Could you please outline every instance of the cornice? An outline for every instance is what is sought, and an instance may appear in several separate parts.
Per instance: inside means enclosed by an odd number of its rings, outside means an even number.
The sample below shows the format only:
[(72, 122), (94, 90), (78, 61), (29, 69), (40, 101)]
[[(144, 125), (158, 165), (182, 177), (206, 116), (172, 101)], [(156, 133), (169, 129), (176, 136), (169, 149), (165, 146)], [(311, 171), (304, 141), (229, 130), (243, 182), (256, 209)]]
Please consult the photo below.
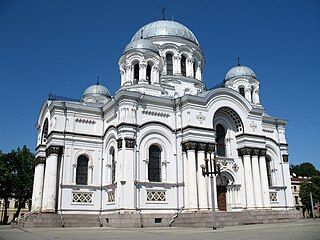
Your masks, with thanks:
[(53, 154), (60, 155), (61, 155), (63, 147), (59, 146), (52, 146), (54, 145), (50, 146), (46, 149), (46, 155), (47, 157)]
[(37, 166), (39, 164), (45, 164), (46, 160), (46, 158), (44, 157), (37, 157), (35, 160), (35, 166)]

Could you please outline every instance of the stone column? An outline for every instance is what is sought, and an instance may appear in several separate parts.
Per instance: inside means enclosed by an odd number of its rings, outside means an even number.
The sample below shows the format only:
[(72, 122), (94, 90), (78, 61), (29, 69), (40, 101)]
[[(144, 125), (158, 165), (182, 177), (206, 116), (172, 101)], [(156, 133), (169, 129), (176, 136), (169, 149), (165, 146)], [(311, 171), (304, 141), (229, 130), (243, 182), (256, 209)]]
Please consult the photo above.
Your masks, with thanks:
[(252, 173), (251, 154), (252, 149), (248, 148), (243, 148), (239, 150), (241, 156), (243, 156), (245, 181), (246, 189), (246, 202), (247, 208), (253, 208), (255, 207), (254, 196), (253, 180)]
[(125, 85), (128, 85), (133, 84), (133, 74), (132, 67), (133, 69), (132, 65), (127, 65), (126, 68), (126, 74), (125, 81)]
[(122, 181), (119, 182), (121, 183), (123, 190), (123, 204), (120, 208), (129, 209), (134, 209), (134, 193), (135, 189), (134, 182), (134, 154), (135, 140), (133, 139), (126, 138), (124, 142), (125, 142), (125, 146), (122, 149), (123, 159), (123, 163), (122, 161), (123, 166), (122, 170), (124, 174), (123, 177)]
[(147, 65), (146, 63), (143, 63), (139, 64), (139, 83), (140, 81), (143, 82), (147, 82), (146, 77), (146, 71)]
[(268, 179), (266, 165), (266, 160), (265, 158), (266, 154), (266, 150), (261, 150), (260, 152), (259, 163), (261, 178), (261, 185), (263, 205), (265, 208), (269, 208), (271, 207), (269, 197), (269, 192)]
[(189, 180), (188, 163), (186, 151), (185, 152), (183, 147), (183, 153), (182, 151), (183, 157), (183, 161), (184, 177), (184, 191), (185, 209), (189, 208)]
[(253, 96), (253, 100), (254, 104), (260, 104), (259, 94), (259, 90), (257, 89), (255, 89), (254, 92)]
[(198, 207), (197, 194), (197, 189), (196, 170), (196, 157), (195, 153), (197, 145), (196, 143), (193, 143), (189, 142), (191, 143), (186, 143), (185, 146), (187, 151), (188, 165), (189, 190), (189, 208), (192, 209), (197, 209)]
[(251, 93), (251, 88), (245, 88), (245, 98), (250, 102), (252, 102)]
[(151, 84), (158, 85), (159, 85), (159, 67), (154, 65), (153, 67), (152, 65), (152, 72), (151, 76), (152, 74), (151, 79)]
[(260, 175), (259, 162), (258, 157), (259, 153), (259, 149), (253, 149), (252, 162), (253, 178), (254, 190), (255, 202), (255, 206), (258, 208), (262, 208), (263, 204), (262, 203), (261, 179)]
[(201, 62), (198, 62), (198, 64), (196, 70), (196, 79), (202, 81), (201, 65)]
[(198, 169), (197, 173), (198, 183), (198, 188), (199, 204), (199, 208), (202, 209), (207, 209), (208, 207), (207, 197), (206, 180), (204, 176), (202, 174), (202, 170), (201, 165), (203, 165), (206, 163), (204, 162), (205, 156), (206, 144), (202, 143), (199, 143), (198, 146), (198, 156), (197, 161), (198, 159), (198, 164), (197, 169)]
[(181, 75), (181, 57), (179, 56), (174, 56), (174, 66), (175, 64), (174, 68), (175, 72), (174, 70), (174, 75)]
[(120, 70), (121, 82), (121, 86), (123, 86), (125, 84), (126, 80), (126, 75), (125, 70), (121, 67), (120, 66)]
[(57, 146), (50, 146), (46, 151), (46, 157), (47, 155), (46, 162), (45, 172), (44, 183), (43, 195), (42, 206), (42, 211), (45, 212), (55, 212), (56, 208), (57, 192), (57, 179), (58, 175), (57, 171), (58, 163), (58, 157), (61, 151), (61, 147)]
[(243, 164), (243, 160), (242, 157), (239, 157), (238, 160), (239, 166), (239, 170), (241, 182), (241, 185), (239, 191), (240, 191), (239, 194), (240, 200), (239, 198), (240, 206), (242, 207), (246, 207), (246, 191), (245, 180), (245, 176)]
[(35, 161), (35, 170), (33, 186), (32, 203), (32, 210), (41, 210), (42, 204), (43, 191), (43, 187), (44, 173), (46, 157), (37, 157)]

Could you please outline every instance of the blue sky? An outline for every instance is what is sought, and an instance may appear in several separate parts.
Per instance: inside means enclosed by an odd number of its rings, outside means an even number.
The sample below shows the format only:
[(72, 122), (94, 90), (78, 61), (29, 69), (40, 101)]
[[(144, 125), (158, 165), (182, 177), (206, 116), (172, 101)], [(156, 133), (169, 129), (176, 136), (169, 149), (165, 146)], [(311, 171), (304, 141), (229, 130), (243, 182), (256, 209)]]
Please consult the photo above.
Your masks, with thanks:
[(72, 98), (80, 98), (85, 88), (96, 82), (97, 76), (100, 76), (100, 83), (107, 87), (113, 95), (120, 85), (120, 77), (117, 62), (126, 45), (137, 30), (143, 25), (162, 18), (161, 9), (166, 6), (165, 19), (171, 19), (173, 13), (174, 20), (184, 24), (196, 35), (205, 54), (206, 62), (204, 73), (204, 80), (208, 89), (222, 81), (227, 71), (236, 64), (239, 55), (241, 64), (252, 68), (260, 81), (261, 101), (269, 115), (289, 120), (286, 133), (289, 146), (289, 162), (293, 164), (310, 161), (320, 170), (319, 148), (320, 150), (320, 92), (320, 0), (287, 0), (251, 1), (227, 0), (223, 1), (201, 0), (197, 1), (167, 0), (106, 1), (102, 0), (0, 0), (0, 80), (1, 84), (0, 119), (0, 150), (7, 152), (25, 144), (34, 152), (36, 145), (36, 121), (43, 101), (47, 99), (49, 93)]

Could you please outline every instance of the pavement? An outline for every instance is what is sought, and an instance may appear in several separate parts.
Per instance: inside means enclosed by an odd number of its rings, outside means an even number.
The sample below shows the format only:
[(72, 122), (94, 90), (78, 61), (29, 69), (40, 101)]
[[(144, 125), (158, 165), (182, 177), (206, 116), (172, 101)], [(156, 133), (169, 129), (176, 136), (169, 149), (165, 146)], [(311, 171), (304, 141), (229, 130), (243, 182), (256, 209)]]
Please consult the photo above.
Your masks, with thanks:
[(179, 239), (188, 240), (205, 240), (209, 239), (218, 240), (228, 240), (228, 239), (243, 240), (320, 240), (320, 219), (303, 219), (299, 221), (292, 223), (264, 224), (248, 225), (236, 226), (220, 228), (216, 230), (205, 228), (163, 228), (165, 227), (151, 228), (132, 229), (126, 228), (109, 228), (105, 227), (99, 228), (17, 228), (6, 225), (0, 227), (0, 240), (75, 240), (96, 240), (100, 239), (109, 240), (120, 240), (124, 239), (141, 240), (159, 240), (170, 239), (175, 240)]

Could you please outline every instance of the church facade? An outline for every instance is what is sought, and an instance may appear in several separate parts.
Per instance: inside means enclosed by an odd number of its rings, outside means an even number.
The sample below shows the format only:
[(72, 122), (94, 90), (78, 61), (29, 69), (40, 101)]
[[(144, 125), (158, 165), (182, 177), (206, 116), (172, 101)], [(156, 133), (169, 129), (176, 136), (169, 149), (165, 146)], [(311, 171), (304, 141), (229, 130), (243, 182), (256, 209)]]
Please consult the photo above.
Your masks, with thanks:
[[(280, 210), (293, 208), (288, 159), (288, 147), (285, 136), (285, 120), (269, 116), (260, 101), (259, 94), (259, 80), (252, 69), (238, 64), (227, 72), (223, 82), (215, 88), (207, 89), (202, 76), (205, 64), (203, 52), (195, 35), (186, 26), (174, 21), (160, 20), (147, 24), (138, 30), (124, 50), (119, 60), (121, 83), (117, 92), (112, 97), (107, 88), (98, 83), (87, 88), (79, 101), (66, 100), (55, 98), (46, 100), (42, 105), (37, 124), (38, 134), (37, 138), (36, 159), (32, 204), (33, 211), (50, 212), (59, 212), (65, 214), (152, 213), (199, 212), (212, 210), (211, 198), (213, 190), (216, 211), (234, 212), (262, 209)], [(203, 176), (203, 170), (207, 160), (215, 160), (220, 170), (212, 187), (208, 177)]]

